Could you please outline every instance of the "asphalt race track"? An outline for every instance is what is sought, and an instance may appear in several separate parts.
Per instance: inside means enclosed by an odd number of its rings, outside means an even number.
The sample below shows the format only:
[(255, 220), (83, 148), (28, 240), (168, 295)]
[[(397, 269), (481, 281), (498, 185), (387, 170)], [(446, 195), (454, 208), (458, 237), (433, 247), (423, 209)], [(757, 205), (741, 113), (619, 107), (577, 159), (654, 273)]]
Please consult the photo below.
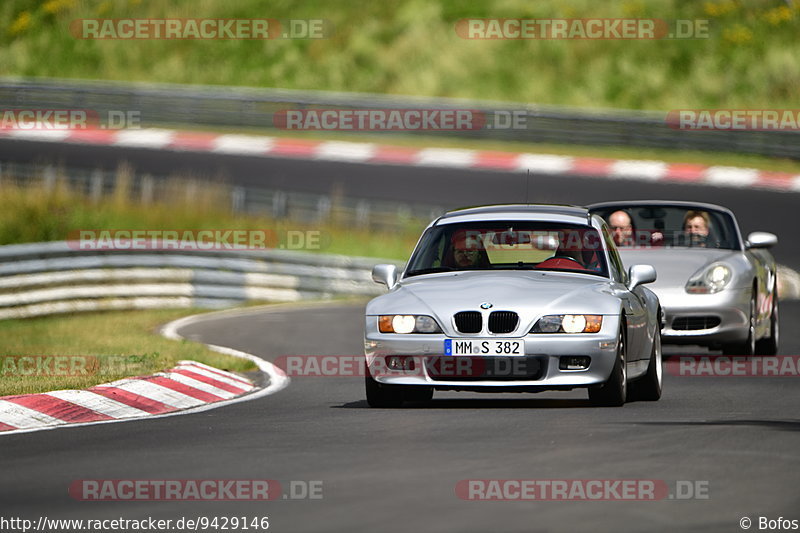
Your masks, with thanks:
[[(758, 530), (758, 517), (800, 519), (800, 388), (798, 378), (701, 378), (666, 375), (662, 401), (630, 403), (621, 408), (590, 408), (584, 391), (532, 395), (459, 393), (437, 393), (429, 407), (395, 410), (367, 408), (361, 377), (294, 378), (287, 388), (271, 396), (194, 415), (0, 436), (0, 516), (100, 518), (269, 517), (270, 531), (741, 531), (739, 519), (749, 516)], [(243, 181), (273, 175), (311, 189), (324, 190), (337, 180), (370, 196), (408, 200), (420, 198), (447, 206), (520, 200), (525, 175), (250, 158), (212, 157)], [(185, 337), (244, 350), (272, 361), (283, 355), (353, 355), (362, 353), (363, 303), (251, 312), (197, 323), (179, 331)], [(799, 269), (800, 250), (792, 240), (799, 195), (768, 192), (621, 181), (535, 176), (534, 201), (581, 203), (619, 198), (689, 199), (721, 203), (736, 211), (745, 232), (760, 229), (776, 232), (783, 243), (775, 252), (778, 262)], [(286, 488), (291, 480), (323, 481), (323, 499), (257, 502), (79, 502), (67, 494), (72, 481), (87, 479), (275, 479)], [(465, 501), (456, 497), (456, 483), (468, 479), (640, 479), (665, 481), (672, 490), (680, 480), (708, 490), (708, 498), (649, 501), (539, 502)], [(800, 334), (792, 328), (800, 321), (800, 301), (782, 303), (782, 354), (800, 354)], [(0, 159), (11, 153), (10, 142), (0, 143)], [(149, 153), (154, 161), (178, 156)]]
[[(735, 531), (742, 516), (791, 517), (799, 511), (800, 423), (796, 411), (800, 398), (797, 378), (705, 378), (665, 375), (665, 394), (658, 403), (630, 403), (622, 408), (591, 408), (582, 392), (492, 395), (438, 392), (429, 407), (388, 410), (367, 408), (361, 379), (354, 377), (294, 378), (288, 388), (272, 396), (195, 415), (3, 436), (1, 503), (4, 516), (93, 517), (269, 516), (272, 531)], [(195, 324), (180, 330), (184, 336), (246, 350), (271, 360), (286, 354), (360, 354), (362, 305), (338, 305), (279, 313), (263, 311)], [(67, 486), (79, 479), (262, 479), (323, 481), (323, 500), (253, 502), (78, 502), (67, 496)], [(637, 479), (697, 481), (708, 487), (709, 499), (638, 502), (528, 502), (463, 501), (455, 496), (456, 483), (463, 479)], [(784, 325), (800, 320), (800, 303), (783, 306)], [(784, 353), (798, 353), (800, 342), (796, 335), (785, 339)]]

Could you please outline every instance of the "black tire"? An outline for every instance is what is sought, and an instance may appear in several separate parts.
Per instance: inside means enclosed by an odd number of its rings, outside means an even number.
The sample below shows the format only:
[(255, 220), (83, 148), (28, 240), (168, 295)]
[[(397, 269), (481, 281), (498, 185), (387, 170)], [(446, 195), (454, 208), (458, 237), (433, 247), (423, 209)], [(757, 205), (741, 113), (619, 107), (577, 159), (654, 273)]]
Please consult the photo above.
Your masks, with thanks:
[(402, 389), (400, 387), (379, 383), (371, 376), (368, 365), (365, 364), (365, 387), (367, 403), (370, 407), (377, 408), (397, 408), (402, 406), (404, 398)]
[(756, 355), (771, 356), (777, 355), (779, 348), (779, 318), (778, 299), (777, 292), (773, 289), (773, 305), (770, 320), (770, 336), (756, 342)]
[(625, 337), (621, 331), (618, 338), (617, 352), (614, 366), (610, 375), (607, 381), (601, 385), (593, 386), (589, 388), (588, 392), (590, 401), (596, 406), (613, 407), (623, 406), (627, 398), (627, 374), (625, 365), (626, 357), (626, 346)]
[(405, 402), (426, 403), (431, 401), (433, 397), (434, 391), (433, 387), (421, 386), (404, 386), (402, 393)]
[(750, 312), (748, 332), (748, 336), (746, 340), (742, 342), (723, 345), (723, 353), (727, 355), (752, 356), (756, 353), (755, 331), (756, 315), (756, 294), (754, 289), (753, 295), (750, 301)]
[(663, 370), (662, 364), (661, 341), (661, 336), (660, 331), (656, 331), (650, 358), (648, 369), (645, 375), (633, 382), (630, 387), (630, 395), (632, 399), (643, 401), (655, 401), (659, 400), (662, 394)]

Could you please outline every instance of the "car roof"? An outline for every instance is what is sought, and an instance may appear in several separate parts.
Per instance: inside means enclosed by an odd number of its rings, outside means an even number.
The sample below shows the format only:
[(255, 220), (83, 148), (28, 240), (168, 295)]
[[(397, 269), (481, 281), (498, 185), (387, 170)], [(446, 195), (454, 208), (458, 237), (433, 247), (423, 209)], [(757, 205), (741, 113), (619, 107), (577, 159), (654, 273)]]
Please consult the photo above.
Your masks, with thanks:
[(545, 204), (498, 204), (463, 208), (447, 212), (437, 220), (435, 224), (444, 223), (505, 219), (522, 220), (539, 220), (582, 224), (587, 226), (590, 222), (590, 214), (587, 208), (573, 205)]
[(595, 203), (587, 206), (587, 209), (591, 211), (613, 207), (630, 207), (648, 205), (648, 206), (679, 207), (700, 209), (707, 210), (714, 210), (734, 215), (728, 208), (714, 204), (688, 201), (656, 200), (627, 200), (625, 201), (616, 201)]

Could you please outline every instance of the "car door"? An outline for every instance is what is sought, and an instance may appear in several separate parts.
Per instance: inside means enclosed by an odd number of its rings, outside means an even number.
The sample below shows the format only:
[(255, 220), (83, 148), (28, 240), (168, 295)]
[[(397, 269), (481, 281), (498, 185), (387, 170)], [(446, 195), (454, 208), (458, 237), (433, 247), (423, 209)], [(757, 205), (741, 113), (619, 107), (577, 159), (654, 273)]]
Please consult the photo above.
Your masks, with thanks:
[(647, 348), (647, 333), (648, 321), (646, 301), (643, 286), (636, 287), (633, 291), (629, 290), (627, 285), (629, 280), (621, 259), (608, 229), (604, 225), (603, 234), (607, 246), (610, 262), (611, 277), (615, 280), (616, 294), (620, 299), (626, 316), (627, 327), (628, 361), (631, 362), (649, 358), (650, 352)]
[(769, 322), (772, 309), (772, 300), (778, 296), (775, 294), (777, 272), (775, 262), (770, 252), (764, 249), (753, 248), (744, 252), (749, 262), (753, 267), (756, 275), (757, 285), (757, 292), (756, 307), (759, 327), (767, 328)]

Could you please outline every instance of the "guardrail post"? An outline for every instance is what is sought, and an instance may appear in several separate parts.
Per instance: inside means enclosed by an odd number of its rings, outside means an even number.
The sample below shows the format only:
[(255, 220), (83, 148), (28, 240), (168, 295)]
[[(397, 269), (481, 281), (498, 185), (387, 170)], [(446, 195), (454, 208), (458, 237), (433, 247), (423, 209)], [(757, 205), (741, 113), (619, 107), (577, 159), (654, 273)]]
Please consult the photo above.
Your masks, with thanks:
[(185, 195), (186, 204), (191, 205), (195, 203), (197, 195), (197, 182), (193, 180), (186, 182)]
[(318, 199), (317, 204), (317, 219), (320, 221), (325, 220), (330, 217), (331, 209), (331, 202), (330, 198), (326, 196), (323, 196)]
[(368, 203), (364, 201), (359, 201), (356, 207), (356, 221), (357, 225), (361, 227), (365, 227), (369, 225), (370, 207)]
[(104, 178), (102, 170), (97, 169), (92, 172), (91, 179), (91, 187), (90, 196), (93, 203), (98, 203), (101, 199), (103, 195)]
[(43, 170), (43, 181), (45, 190), (49, 192), (53, 191), (55, 187), (56, 177), (55, 168), (51, 165), (46, 165)]
[(246, 188), (239, 186), (234, 186), (231, 193), (232, 211), (235, 212), (241, 212), (245, 210), (246, 192)]
[(285, 192), (279, 191), (275, 191), (273, 195), (272, 202), (272, 214), (274, 218), (283, 218), (286, 216), (288, 208), (287, 203), (288, 198)]
[(153, 202), (153, 198), (154, 185), (152, 175), (147, 174), (142, 177), (141, 182), (141, 203), (147, 205)]

